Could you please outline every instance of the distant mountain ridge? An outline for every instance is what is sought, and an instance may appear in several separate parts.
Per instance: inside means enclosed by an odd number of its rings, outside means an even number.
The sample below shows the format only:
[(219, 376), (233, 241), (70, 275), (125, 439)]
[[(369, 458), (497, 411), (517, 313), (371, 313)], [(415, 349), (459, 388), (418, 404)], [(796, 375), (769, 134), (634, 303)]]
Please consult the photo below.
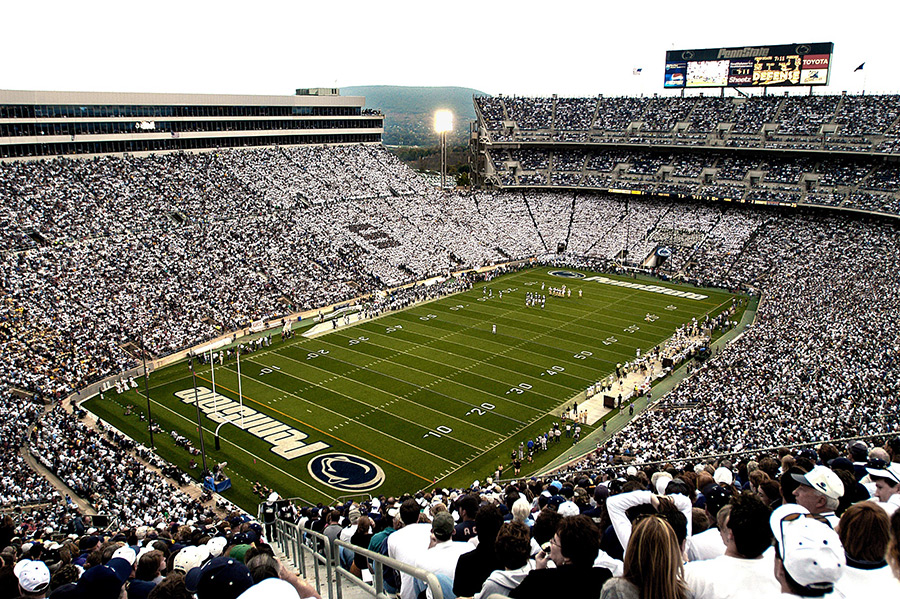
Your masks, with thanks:
[(474, 122), (476, 117), (473, 105), (473, 96), (488, 96), (489, 94), (472, 88), (452, 87), (417, 87), (382, 85), (342, 87), (340, 91), (342, 96), (364, 96), (366, 100), (366, 107), (382, 111), (385, 116), (385, 131), (383, 139), (386, 145), (403, 145), (432, 146), (438, 144), (438, 137), (433, 130), (433, 120), (434, 112), (439, 109), (448, 109), (455, 115), (454, 130), (449, 139), (449, 144), (465, 143), (468, 136), (469, 123)]

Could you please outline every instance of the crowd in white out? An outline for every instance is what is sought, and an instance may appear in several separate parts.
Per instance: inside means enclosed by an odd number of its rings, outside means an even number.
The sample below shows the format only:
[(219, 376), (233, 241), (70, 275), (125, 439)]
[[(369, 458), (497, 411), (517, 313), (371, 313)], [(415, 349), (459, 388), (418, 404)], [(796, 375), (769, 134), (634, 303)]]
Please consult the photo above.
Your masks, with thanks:
[[(444, 193), (427, 189), (383, 149), (359, 146), (229, 151), (216, 154), (23, 163), (0, 166), (0, 184), (8, 221), (0, 271), (4, 300), (0, 309), (0, 387), (2, 391), (4, 463), (0, 477), (0, 493), (7, 504), (52, 499), (54, 492), (15, 457), (28, 423), (37, 422), (31, 450), (43, 463), (100, 506), (132, 523), (155, 523), (163, 512), (186, 521), (203, 511), (177, 492), (160, 499), (163, 480), (128, 455), (128, 441), (91, 432), (58, 408), (41, 418), (35, 405), (16, 397), (13, 388), (43, 399), (58, 399), (87, 384), (135, 365), (135, 355), (125, 346), (143, 343), (158, 356), (264, 318), (276, 318), (292, 310), (315, 308), (450, 270), (565, 251), (564, 257), (588, 257), (603, 265), (627, 248), (631, 259), (642, 260), (658, 245), (670, 246), (674, 255), (657, 270), (664, 276), (729, 287), (750, 286), (763, 292), (757, 325), (692, 375), (667, 401), (679, 410), (647, 412), (609, 442), (600, 455), (580, 467), (603, 467), (620, 455), (650, 461), (897, 430), (900, 293), (896, 284), (898, 233), (893, 226), (838, 216), (818, 216), (666, 200), (566, 193)], [(133, 484), (113, 487), (124, 472)], [(38, 182), (50, 172), (54, 175), (44, 189)]]

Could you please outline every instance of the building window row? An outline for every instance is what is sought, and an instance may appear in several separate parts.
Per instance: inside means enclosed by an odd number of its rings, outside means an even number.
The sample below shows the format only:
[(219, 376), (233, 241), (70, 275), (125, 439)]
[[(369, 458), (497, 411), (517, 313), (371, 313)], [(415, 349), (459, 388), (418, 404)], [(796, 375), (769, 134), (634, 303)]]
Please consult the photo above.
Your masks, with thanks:
[(163, 139), (128, 139), (108, 141), (78, 141), (59, 143), (23, 144), (0, 145), (0, 158), (20, 158), (65, 155), (148, 152), (187, 150), (196, 150), (238, 147), (257, 147), (285, 145), (344, 143), (380, 143), (381, 135), (377, 133), (367, 134), (348, 134), (283, 135), (273, 136), (243, 137), (191, 138), (174, 137)]
[(4, 123), (0, 120), (0, 138), (28, 136), (79, 135), (168, 132), (173, 134), (188, 132), (211, 132), (281, 130), (346, 129), (379, 128), (384, 125), (381, 119), (361, 119), (355, 120), (331, 120), (245, 121), (149, 121), (94, 123), (72, 122), (50, 123), (46, 122), (30, 123)]
[(0, 108), (0, 119), (11, 118), (99, 118), (116, 117), (139, 118), (180, 117), (242, 117), (265, 116), (271, 117), (284, 116), (357, 116), (361, 114), (361, 108), (357, 106), (247, 106), (243, 105), (225, 106), (214, 106), (196, 105), (186, 106), (164, 105), (157, 106), (135, 105), (26, 105), (2, 104)]

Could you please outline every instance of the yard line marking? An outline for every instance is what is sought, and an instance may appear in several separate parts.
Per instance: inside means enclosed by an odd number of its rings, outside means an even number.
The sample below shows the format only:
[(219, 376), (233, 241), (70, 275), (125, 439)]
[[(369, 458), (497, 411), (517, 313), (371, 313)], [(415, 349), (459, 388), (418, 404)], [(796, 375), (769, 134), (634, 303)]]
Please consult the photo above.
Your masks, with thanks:
[[(274, 408), (264, 406), (258, 401), (251, 398), (244, 394), (244, 399), (261, 406), (312, 429), (335, 440), (404, 471), (430, 483), (430, 479), (394, 463), (380, 456), (374, 454), (347, 441), (289, 415)], [(359, 425), (372, 430), (382, 435), (393, 439), (402, 444), (407, 445), (451, 464), (456, 465), (456, 463), (443, 457), (396, 438), (362, 423), (358, 423)], [(220, 384), (218, 388), (227, 390), (236, 395), (237, 392)], [(340, 416), (346, 418), (346, 416), (335, 411), (325, 408), (321, 408)], [(208, 380), (198, 374), (196, 378), (212, 383)], [(266, 383), (252, 379), (264, 385), (274, 389), (274, 387)], [(294, 395), (303, 402), (311, 403), (301, 397)]]
[[(413, 404), (418, 407), (427, 409), (440, 415), (467, 424), (491, 434), (495, 435), (496, 431), (484, 428), (448, 414), (420, 404)], [(350, 400), (361, 404), (367, 407), (372, 407), (371, 405), (361, 400), (330, 388), (322, 387), (328, 391), (346, 398)], [(353, 383), (365, 386), (387, 395), (394, 395), (386, 391), (377, 387), (351, 379), (345, 376), (339, 378), (344, 378)], [(318, 387), (305, 379), (282, 369), (279, 373), (285, 376), (308, 383), (314, 387)], [(417, 422), (392, 413), (390, 415), (396, 418), (423, 428), (428, 430), (428, 428)], [(466, 442), (453, 437), (448, 437), (462, 444), (474, 447), (474, 446)], [(356, 418), (340, 414), (344, 417), (359, 422)], [(308, 363), (308, 366), (324, 371), (325, 370)], [(289, 356), (281, 356), (287, 359), (297, 361)], [(262, 382), (251, 376), (248, 377), (252, 380)], [(247, 361), (262, 365), (253, 360)], [(337, 360), (343, 363), (345, 361)]]

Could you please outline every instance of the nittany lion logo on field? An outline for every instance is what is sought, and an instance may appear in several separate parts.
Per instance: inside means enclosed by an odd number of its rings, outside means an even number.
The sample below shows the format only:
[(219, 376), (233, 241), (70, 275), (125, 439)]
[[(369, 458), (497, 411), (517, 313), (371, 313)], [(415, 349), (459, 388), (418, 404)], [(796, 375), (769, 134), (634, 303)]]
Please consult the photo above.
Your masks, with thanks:
[(335, 489), (347, 491), (367, 491), (377, 488), (384, 482), (385, 476), (381, 467), (370, 461), (355, 455), (340, 453), (332, 453), (318, 456), (309, 461), (308, 468), (311, 475), (319, 481)]
[(550, 271), (549, 275), (565, 278), (577, 279), (584, 278), (585, 275), (580, 273), (569, 271)]

